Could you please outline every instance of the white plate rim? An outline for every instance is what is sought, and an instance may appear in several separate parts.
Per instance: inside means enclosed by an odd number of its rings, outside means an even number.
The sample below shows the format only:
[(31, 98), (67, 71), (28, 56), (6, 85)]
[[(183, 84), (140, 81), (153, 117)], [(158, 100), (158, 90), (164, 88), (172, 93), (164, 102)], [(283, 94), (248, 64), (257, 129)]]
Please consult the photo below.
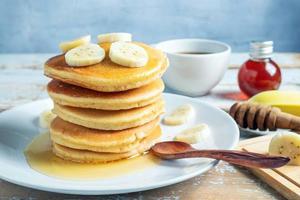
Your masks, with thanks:
[[(28, 183), (28, 181), (20, 180), (13, 179), (0, 172), (0, 179), (22, 186), (40, 190), (59, 193), (67, 194), (100, 195), (119, 194), (126, 193), (143, 191), (162, 187), (178, 183), (189, 179), (199, 175), (207, 171), (217, 165), (219, 161), (218, 160), (214, 160), (210, 162), (206, 166), (195, 172), (191, 173), (178, 177), (156, 183), (151, 184), (144, 186), (121, 189), (117, 187), (112, 186), (108, 186), (99, 188), (96, 186), (89, 186), (85, 187), (81, 185), (79, 187), (74, 184), (68, 185), (63, 188), (52, 185), (52, 187), (48, 187), (44, 186), (39, 183)], [(171, 96), (178, 98), (182, 98), (190, 101), (202, 104), (211, 108), (220, 111), (224, 116), (225, 114), (228, 120), (235, 124), (234, 120), (224, 111), (221, 109), (211, 105), (211, 104), (204, 102), (198, 99), (184, 96), (170, 93), (164, 93), (164, 95)], [(0, 116), (8, 112), (16, 110), (42, 101), (48, 101), (49, 99), (50, 98), (44, 99), (35, 101), (12, 108), (7, 110), (0, 113)], [(239, 131), (238, 126), (234, 126), (235, 128), (235, 132), (237, 133), (233, 139), (229, 149), (233, 149), (238, 143), (240, 135)]]

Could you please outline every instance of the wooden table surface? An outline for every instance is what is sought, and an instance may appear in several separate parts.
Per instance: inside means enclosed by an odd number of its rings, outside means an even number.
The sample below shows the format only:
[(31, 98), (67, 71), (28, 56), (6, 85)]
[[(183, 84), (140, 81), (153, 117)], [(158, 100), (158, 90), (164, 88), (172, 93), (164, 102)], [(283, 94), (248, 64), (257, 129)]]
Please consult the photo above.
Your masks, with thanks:
[[(204, 199), (260, 199), (264, 200), (273, 199), (285, 199), (265, 183), (254, 176), (246, 169), (233, 166), (221, 161), (216, 167), (201, 175), (184, 182), (163, 188), (142, 192), (118, 195), (100, 196), (90, 196), (66, 195), (40, 191), (19, 186), (0, 180), (0, 200), (47, 199), (122, 199)], [(45, 86), (49, 79), (43, 76), (43, 62), (53, 54), (0, 54), (0, 111), (8, 109), (14, 106), (40, 99), (47, 98)], [(236, 83), (237, 67), (247, 58), (247, 54), (241, 53), (237, 54), (233, 54), (231, 58), (230, 68), (226, 73), (220, 84), (211, 91), (209, 95), (198, 98), (202, 100), (217, 106), (227, 108), (236, 100), (240, 98), (238, 87)], [(283, 80), (280, 90), (300, 90), (300, 54), (281, 53), (275, 55), (275, 59), (282, 68)], [(172, 91), (167, 89), (168, 93)]]

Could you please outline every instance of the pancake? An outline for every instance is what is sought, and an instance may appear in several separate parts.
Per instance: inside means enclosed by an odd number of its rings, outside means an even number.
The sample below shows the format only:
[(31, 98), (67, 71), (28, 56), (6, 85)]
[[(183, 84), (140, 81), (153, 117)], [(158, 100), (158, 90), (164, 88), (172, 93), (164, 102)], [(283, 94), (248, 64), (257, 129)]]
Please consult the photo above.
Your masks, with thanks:
[(61, 159), (70, 160), (76, 162), (87, 163), (91, 163), (108, 162), (127, 158), (140, 154), (144, 153), (144, 152), (149, 150), (159, 139), (161, 135), (161, 130), (159, 126), (157, 126), (151, 133), (149, 136), (142, 140), (140, 144), (137, 148), (125, 153), (102, 153), (84, 150), (80, 150), (67, 147), (57, 144), (54, 141), (53, 146), (53, 151), (57, 156), (63, 158)]
[(143, 107), (126, 110), (109, 111), (105, 110), (100, 110), (84, 108), (79, 108), (67, 106), (63, 106), (58, 104), (54, 104), (53, 112), (59, 116), (62, 119), (69, 122), (89, 128), (104, 130), (121, 130), (125, 129), (139, 126), (151, 121), (158, 117), (158, 116), (164, 112), (164, 103), (162, 99), (161, 99), (149, 105)]
[(128, 109), (132, 108), (145, 106), (150, 104), (160, 99), (162, 93), (164, 89), (164, 85), (162, 79), (158, 79), (142, 87), (121, 92), (100, 92), (76, 86), (61, 82), (57, 80), (53, 80), (48, 84), (47, 89), (49, 95), (56, 104), (71, 106), (75, 107), (90, 108), (106, 110), (113, 110)]
[(141, 126), (129, 129), (118, 131), (110, 131), (91, 129), (81, 126), (67, 122), (57, 117), (52, 122), (50, 128), (50, 132), (51, 140), (56, 143), (64, 146), (76, 149), (88, 150), (92, 151), (101, 152), (113, 152), (117, 153), (130, 151), (136, 148), (140, 143), (142, 139), (148, 136), (159, 123), (159, 117)]
[(51, 58), (45, 63), (44, 72), (46, 76), (68, 83), (97, 91), (110, 92), (122, 91), (140, 87), (150, 83), (162, 76), (168, 66), (168, 59), (164, 53), (143, 43), (135, 43), (142, 47), (147, 51), (149, 59), (147, 64), (143, 67), (133, 68), (126, 67), (113, 63), (108, 56), (111, 43), (104, 43), (99, 46), (104, 48), (106, 55), (105, 59), (101, 62), (93, 65), (82, 67), (69, 67), (65, 61), (64, 54), (56, 56)]

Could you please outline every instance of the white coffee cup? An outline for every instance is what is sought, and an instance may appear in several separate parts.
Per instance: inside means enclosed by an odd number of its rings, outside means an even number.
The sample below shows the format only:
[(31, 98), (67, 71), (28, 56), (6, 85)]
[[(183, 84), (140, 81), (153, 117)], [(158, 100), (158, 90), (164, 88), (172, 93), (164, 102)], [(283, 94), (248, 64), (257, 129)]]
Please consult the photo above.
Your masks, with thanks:
[(155, 47), (165, 52), (169, 59), (170, 65), (163, 77), (164, 80), (167, 86), (183, 94), (191, 96), (199, 96), (207, 94), (210, 90), (218, 84), (222, 78), (228, 66), (231, 49), (229, 45), (218, 41), (202, 39), (177, 39), (162, 42), (155, 45)]

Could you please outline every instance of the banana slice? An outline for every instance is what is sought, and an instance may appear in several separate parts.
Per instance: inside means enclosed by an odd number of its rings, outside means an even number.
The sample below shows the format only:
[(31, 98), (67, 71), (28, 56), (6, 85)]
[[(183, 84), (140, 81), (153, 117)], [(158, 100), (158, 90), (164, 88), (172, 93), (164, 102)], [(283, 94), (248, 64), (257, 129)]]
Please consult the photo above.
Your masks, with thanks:
[(111, 61), (117, 64), (128, 67), (141, 67), (145, 65), (148, 61), (148, 55), (144, 48), (141, 47), (133, 43), (129, 42), (115, 42), (111, 44), (111, 45), (109, 53), (109, 58), (110, 56)]
[(57, 115), (55, 114), (50, 110), (47, 110), (43, 111), (40, 115), (39, 120), (39, 124), (41, 128), (49, 128), (50, 126), (50, 124), (52, 121)]
[(105, 55), (105, 52), (103, 48), (96, 44), (85, 44), (87, 45), (82, 45), (68, 51), (65, 55), (65, 60), (68, 65), (76, 67), (83, 66), (85, 66), (95, 64), (100, 62), (104, 59)]
[(91, 36), (89, 35), (85, 35), (87, 36), (83, 36), (79, 38), (75, 39), (71, 41), (68, 41), (62, 42), (59, 44), (59, 48), (65, 53), (65, 52), (69, 51), (69, 50), (79, 46), (82, 45), (90, 43), (91, 39)]
[(167, 125), (180, 125), (186, 123), (188, 119), (189, 119), (192, 114), (193, 110), (193, 107), (191, 105), (187, 104), (177, 107), (172, 113), (171, 111), (171, 114), (167, 116), (163, 119), (163, 123)]
[(280, 133), (274, 136), (271, 141), (269, 145), (269, 154), (271, 155), (275, 155), (286, 156), (290, 158), (291, 159), (289, 163), (289, 164), (296, 165), (300, 165), (300, 135), (292, 132), (288, 132), (286, 133)]
[(177, 141), (185, 142), (190, 144), (194, 144), (198, 143), (202, 140), (204, 140), (208, 137), (209, 133), (209, 128), (207, 124), (202, 123), (202, 124), (195, 125), (194, 127), (187, 129), (183, 131), (176, 136), (175, 136), (174, 140)]
[(132, 35), (129, 33), (109, 33), (105, 34), (100, 34), (97, 36), (98, 40), (98, 42), (99, 44), (108, 42), (111, 43), (119, 41), (124, 41), (131, 42), (132, 40)]

